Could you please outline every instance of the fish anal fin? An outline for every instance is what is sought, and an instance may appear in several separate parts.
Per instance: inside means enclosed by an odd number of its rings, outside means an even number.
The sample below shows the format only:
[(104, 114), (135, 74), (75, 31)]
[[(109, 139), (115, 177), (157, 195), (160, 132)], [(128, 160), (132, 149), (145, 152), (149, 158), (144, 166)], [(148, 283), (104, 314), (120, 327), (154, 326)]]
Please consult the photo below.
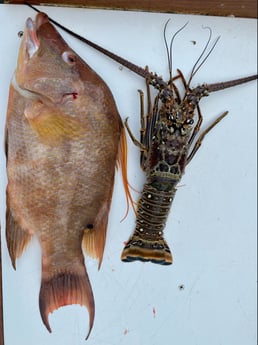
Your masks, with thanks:
[(89, 224), (84, 231), (83, 242), (83, 248), (88, 255), (95, 259), (98, 259), (99, 263), (98, 269), (100, 269), (103, 257), (104, 250), (106, 239), (106, 235), (108, 222), (108, 218), (111, 200), (112, 192), (113, 188), (112, 188), (107, 199), (103, 204), (93, 224)]
[(9, 208), (7, 206), (6, 217), (6, 235), (7, 245), (9, 253), (14, 269), (16, 269), (16, 259), (22, 255), (32, 237), (32, 235), (26, 230), (22, 229), (14, 218)]
[(92, 329), (94, 321), (95, 311), (94, 298), (90, 282), (85, 267), (83, 272), (79, 273), (69, 272), (60, 272), (57, 274), (42, 278), (39, 300), (40, 313), (44, 324), (50, 333), (51, 329), (48, 319), (48, 314), (63, 306), (75, 304), (78, 304), (87, 308), (89, 315), (89, 330), (86, 339), (88, 338)]

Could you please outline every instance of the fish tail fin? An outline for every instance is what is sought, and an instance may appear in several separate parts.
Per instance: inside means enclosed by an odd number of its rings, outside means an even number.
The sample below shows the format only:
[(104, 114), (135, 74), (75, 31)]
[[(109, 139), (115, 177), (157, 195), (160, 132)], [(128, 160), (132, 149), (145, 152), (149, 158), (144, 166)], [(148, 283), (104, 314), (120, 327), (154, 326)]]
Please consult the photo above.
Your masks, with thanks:
[(21, 228), (16, 221), (13, 216), (9, 208), (10, 207), (7, 207), (6, 216), (6, 237), (7, 245), (9, 253), (14, 269), (16, 269), (16, 259), (21, 256), (28, 244), (32, 237), (32, 235), (27, 231)]
[(146, 239), (137, 234), (133, 234), (125, 246), (122, 252), (121, 257), (122, 262), (143, 261), (149, 261), (153, 263), (164, 265), (169, 265), (173, 263), (173, 258), (170, 249), (165, 240), (162, 236), (155, 240), (151, 239)]
[(127, 204), (125, 216), (123, 217), (121, 221), (123, 221), (127, 216), (129, 209), (129, 204), (131, 204), (136, 215), (136, 211), (134, 203), (129, 189), (129, 185), (127, 175), (127, 144), (125, 132), (124, 127), (122, 127), (121, 132), (121, 136), (119, 145), (118, 158), (117, 162), (120, 167), (121, 167), (123, 184), (126, 195), (126, 202)]
[(39, 307), (42, 320), (49, 332), (51, 332), (51, 328), (48, 319), (48, 315), (60, 307), (73, 304), (78, 304), (87, 308), (89, 315), (89, 330), (86, 339), (88, 339), (93, 326), (95, 310), (93, 293), (86, 269), (82, 259), (79, 267), (75, 268), (76, 264), (73, 265), (70, 270), (63, 271), (61, 270), (55, 274), (49, 274), (49, 272), (44, 271), (44, 266), (43, 268), (41, 285), (39, 297)]

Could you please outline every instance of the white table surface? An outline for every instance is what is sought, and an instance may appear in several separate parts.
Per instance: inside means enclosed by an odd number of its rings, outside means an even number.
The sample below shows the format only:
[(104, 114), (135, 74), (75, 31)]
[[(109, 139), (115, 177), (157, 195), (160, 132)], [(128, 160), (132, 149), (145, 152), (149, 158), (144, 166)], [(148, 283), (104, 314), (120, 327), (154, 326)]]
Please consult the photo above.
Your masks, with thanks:
[[(95, 297), (96, 313), (94, 327), (88, 342), (84, 340), (88, 330), (88, 314), (85, 308), (78, 306), (68, 306), (55, 311), (49, 318), (53, 333), (49, 334), (43, 325), (39, 313), (38, 304), (41, 270), (40, 244), (34, 238), (23, 255), (17, 262), (17, 271), (12, 270), (4, 236), (5, 192), (6, 179), (4, 151), (1, 143), (0, 162), (0, 176), (3, 278), (5, 345), (155, 345), (166, 344), (189, 345), (256, 345), (256, 339), (256, 179), (256, 144), (257, 98), (256, 81), (245, 85), (215, 93), (200, 102), (205, 121), (204, 127), (225, 110), (229, 110), (229, 114), (206, 138), (202, 147), (187, 169), (178, 189), (166, 227), (165, 236), (173, 252), (174, 265), (164, 267), (148, 263), (121, 263), (120, 258), (123, 242), (127, 240), (134, 227), (135, 217), (131, 209), (127, 218), (121, 223), (126, 207), (120, 172), (117, 173), (109, 221), (107, 241), (102, 268), (99, 272), (95, 260), (86, 258), (86, 264)], [(214, 38), (221, 34), (220, 41), (207, 61), (193, 80), (193, 85), (205, 82), (209, 83), (228, 80), (256, 73), (257, 50), (256, 19), (246, 19), (134, 12), (92, 10), (67, 8), (41, 7), (55, 19), (120, 55), (143, 67), (148, 64), (150, 69), (168, 78), (167, 62), (163, 39), (163, 28), (167, 19), (171, 18), (168, 28), (168, 37), (189, 20), (188, 25), (177, 38), (174, 45), (174, 68), (180, 68), (187, 76), (206, 42), (208, 33), (201, 26), (211, 26)], [(106, 82), (112, 91), (122, 118), (130, 117), (131, 128), (137, 136), (139, 129), (139, 98), (137, 90), (145, 87), (143, 79), (85, 45), (62, 33), (70, 45)], [(10, 79), (15, 68), (20, 39), (17, 34), (24, 26), (26, 18), (35, 14), (29, 7), (12, 5), (0, 5), (0, 114), (1, 142), (3, 143), (5, 117)], [(140, 192), (144, 181), (144, 174), (140, 170), (138, 149), (128, 140), (128, 172), (130, 183)], [(136, 200), (139, 194), (133, 193)]]

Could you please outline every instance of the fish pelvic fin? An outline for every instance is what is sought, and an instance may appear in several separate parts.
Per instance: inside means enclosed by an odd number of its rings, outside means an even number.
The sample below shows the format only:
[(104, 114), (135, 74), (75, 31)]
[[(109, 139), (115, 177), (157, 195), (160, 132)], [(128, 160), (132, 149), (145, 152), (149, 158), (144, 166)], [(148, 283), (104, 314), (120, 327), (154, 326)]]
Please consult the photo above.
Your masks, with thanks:
[(156, 240), (144, 239), (136, 234), (134, 234), (129, 240), (125, 246), (122, 252), (121, 256), (121, 260), (124, 262), (141, 261), (145, 262), (150, 261), (150, 262), (162, 265), (169, 265), (173, 263), (173, 258), (170, 250), (164, 238), (160, 238)]
[(127, 217), (129, 210), (129, 205), (131, 204), (136, 215), (136, 213), (135, 204), (133, 200), (130, 192), (128, 179), (127, 174), (127, 143), (126, 139), (125, 130), (123, 126), (121, 129), (121, 134), (119, 146), (118, 157), (117, 162), (121, 169), (122, 173), (122, 179), (124, 188), (126, 195), (126, 203), (127, 205), (125, 214), (121, 221), (122, 221)]
[(9, 208), (10, 207), (7, 207), (6, 216), (6, 237), (7, 245), (9, 253), (12, 263), (14, 269), (16, 269), (16, 259), (22, 255), (32, 237), (32, 236), (28, 231), (21, 228), (13, 216)]
[(100, 269), (103, 257), (106, 240), (107, 227), (108, 223), (108, 218), (110, 207), (113, 189), (113, 182), (109, 192), (109, 193), (98, 214), (93, 224), (88, 224), (84, 231), (82, 246), (86, 253), (93, 258), (99, 261), (98, 269)]
[(75, 304), (78, 304), (87, 308), (89, 315), (89, 330), (85, 340), (87, 340), (91, 332), (93, 326), (95, 313), (95, 307), (93, 293), (86, 269), (82, 261), (80, 269), (80, 273), (61, 271), (56, 274), (49, 276), (45, 276), (43, 272), (39, 297), (39, 307), (42, 320), (49, 332), (52, 332), (48, 319), (48, 314), (63, 306)]

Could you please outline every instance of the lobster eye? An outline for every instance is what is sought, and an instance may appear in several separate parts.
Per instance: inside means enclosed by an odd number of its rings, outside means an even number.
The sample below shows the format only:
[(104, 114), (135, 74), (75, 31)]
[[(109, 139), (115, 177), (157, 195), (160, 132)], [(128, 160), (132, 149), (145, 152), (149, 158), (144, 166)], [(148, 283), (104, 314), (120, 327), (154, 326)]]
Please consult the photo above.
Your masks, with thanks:
[(73, 66), (76, 62), (76, 55), (72, 52), (66, 51), (62, 53), (62, 58), (64, 62), (71, 66)]
[(191, 125), (195, 122), (194, 121), (193, 119), (187, 119), (186, 122), (186, 124)]

